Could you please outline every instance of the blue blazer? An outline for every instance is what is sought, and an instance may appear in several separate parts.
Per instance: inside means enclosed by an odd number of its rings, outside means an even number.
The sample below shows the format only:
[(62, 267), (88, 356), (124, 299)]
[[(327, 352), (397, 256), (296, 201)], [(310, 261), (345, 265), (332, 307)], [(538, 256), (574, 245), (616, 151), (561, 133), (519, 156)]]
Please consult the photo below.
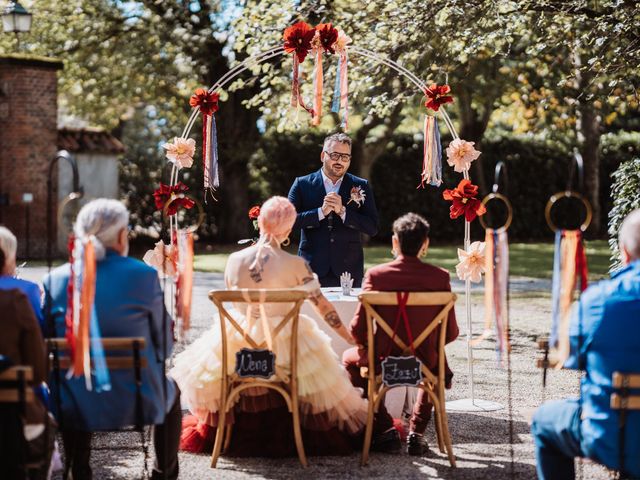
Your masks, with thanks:
[[(378, 215), (372, 190), (367, 180), (358, 177), (349, 173), (345, 174), (338, 193), (342, 197), (342, 201), (346, 208), (346, 214), (344, 223), (334, 212), (320, 222), (317, 210), (322, 204), (326, 193), (320, 169), (318, 171), (303, 177), (296, 178), (290, 190), (288, 197), (295, 207), (298, 213), (293, 229), (302, 229), (298, 254), (308, 261), (313, 271), (321, 278), (332, 272), (337, 277), (348, 271), (354, 279), (354, 287), (360, 287), (364, 272), (364, 259), (361, 232), (373, 237), (378, 231)], [(359, 205), (353, 201), (349, 203), (351, 188), (360, 186), (365, 194), (365, 201)]]
[(41, 308), (41, 292), (39, 286), (32, 282), (22, 279), (9, 276), (0, 276), (0, 290), (5, 290), (18, 289), (26, 295), (34, 311), (37, 320), (42, 330), (44, 327), (44, 319)]
[[(165, 310), (163, 293), (161, 289), (156, 270), (135, 259), (121, 256), (108, 249), (107, 256), (97, 264), (97, 274), (95, 303), (101, 337), (144, 337), (146, 342), (145, 354), (148, 364), (147, 368), (142, 369), (142, 392), (145, 424), (161, 424), (176, 398), (176, 385), (167, 377), (167, 395), (163, 390), (163, 365), (173, 349), (172, 319)], [(135, 405), (135, 378), (132, 370), (110, 370), (111, 390), (98, 393), (85, 389), (84, 378), (65, 379), (63, 374), (61, 396), (62, 419), (66, 427), (87, 431), (110, 430), (136, 424)], [(70, 272), (68, 263), (54, 270), (44, 279), (45, 303), (43, 310), (48, 325), (55, 324), (55, 336), (62, 337), (65, 332), (65, 315), (67, 304), (67, 288)], [(52, 394), (57, 395), (54, 378), (51, 379)], [(163, 336), (163, 320), (165, 324), (165, 336)], [(166, 338), (166, 351), (162, 346)], [(56, 409), (56, 402), (52, 401), (52, 407)]]

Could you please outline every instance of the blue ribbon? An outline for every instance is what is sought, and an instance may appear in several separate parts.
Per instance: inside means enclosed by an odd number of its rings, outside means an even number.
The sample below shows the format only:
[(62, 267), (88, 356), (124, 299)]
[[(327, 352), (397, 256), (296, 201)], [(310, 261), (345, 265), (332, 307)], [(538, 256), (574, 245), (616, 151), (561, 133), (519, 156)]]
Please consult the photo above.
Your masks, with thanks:
[(90, 342), (91, 357), (93, 358), (95, 382), (95, 390), (98, 392), (107, 391), (111, 391), (110, 377), (106, 362), (104, 351), (101, 340), (101, 336), (95, 304), (92, 307), (90, 325), (91, 338)]
[(552, 323), (549, 344), (552, 347), (557, 345), (559, 330), (560, 304), (561, 268), (561, 246), (562, 232), (558, 230), (555, 234), (554, 251), (553, 276), (552, 279)]
[(218, 157), (218, 152), (217, 135), (215, 117), (212, 113), (211, 118), (211, 125), (209, 143), (210, 156), (209, 173), (209, 185), (215, 189), (219, 187)]
[(441, 138), (439, 130), (437, 118), (434, 118), (433, 136), (433, 140), (432, 147), (434, 149), (433, 153), (434, 153), (432, 165), (431, 180), (430, 184), (434, 186), (440, 186), (442, 183), (442, 155)]
[(341, 89), (340, 74), (342, 58), (339, 56), (336, 73), (336, 77), (335, 81), (333, 98), (332, 103), (331, 111), (335, 113), (339, 113), (341, 100)]

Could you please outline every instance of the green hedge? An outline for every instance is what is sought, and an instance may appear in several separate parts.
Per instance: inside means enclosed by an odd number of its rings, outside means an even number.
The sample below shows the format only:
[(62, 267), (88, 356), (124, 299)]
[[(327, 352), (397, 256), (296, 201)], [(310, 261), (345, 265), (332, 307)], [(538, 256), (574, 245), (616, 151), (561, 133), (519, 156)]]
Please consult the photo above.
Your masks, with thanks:
[[(507, 194), (513, 205), (514, 217), (509, 237), (520, 240), (549, 239), (553, 236), (544, 219), (544, 209), (549, 196), (566, 188), (571, 153), (565, 149), (532, 139), (515, 137), (505, 137), (483, 142), (481, 149), (487, 187), (492, 186), (494, 165), (501, 159), (506, 163), (508, 174)], [(449, 218), (449, 202), (442, 200), (442, 190), (456, 186), (462, 177), (443, 162), (443, 185), (438, 188), (417, 189), (422, 161), (422, 140), (409, 135), (396, 135), (372, 170), (371, 179), (381, 219), (381, 231), (376, 239), (387, 242), (393, 220), (405, 212), (414, 211), (425, 216), (432, 224), (432, 237), (440, 241), (458, 242), (463, 235), (464, 223), (462, 219), (453, 220)], [(320, 167), (319, 152), (324, 136), (314, 131), (298, 135), (273, 135), (264, 138), (263, 145), (253, 156), (250, 163), (251, 173), (251, 198), (256, 204), (275, 194), (286, 195), (294, 177), (309, 173)], [(601, 146), (601, 185), (602, 225), (607, 225), (607, 214), (611, 207), (611, 174), (621, 162), (640, 154), (640, 134), (603, 135)], [(553, 212), (579, 217), (578, 212), (559, 205)], [(482, 239), (482, 230), (478, 222), (474, 222), (472, 232), (474, 239)], [(499, 205), (496, 201), (491, 213), (501, 213), (493, 210)], [(449, 139), (443, 139), (444, 147)]]
[(613, 174), (612, 197), (613, 205), (609, 214), (609, 227), (608, 232), (610, 237), (609, 242), (612, 252), (612, 269), (618, 268), (620, 261), (618, 245), (618, 232), (624, 218), (633, 210), (640, 208), (640, 157), (635, 159), (621, 163), (619, 167)]

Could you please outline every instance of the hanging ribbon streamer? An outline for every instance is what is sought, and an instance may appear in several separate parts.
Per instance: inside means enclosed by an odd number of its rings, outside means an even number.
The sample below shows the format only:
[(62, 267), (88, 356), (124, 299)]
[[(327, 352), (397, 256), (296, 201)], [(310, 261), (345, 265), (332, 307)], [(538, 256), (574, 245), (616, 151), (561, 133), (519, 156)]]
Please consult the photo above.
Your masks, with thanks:
[(333, 112), (338, 114), (341, 108), (343, 113), (341, 126), (346, 133), (348, 130), (348, 80), (347, 76), (348, 60), (346, 51), (340, 54), (337, 67), (332, 106), (332, 112)]
[(73, 262), (69, 282), (68, 293), (72, 299), (66, 314), (67, 331), (66, 336), (70, 344), (71, 365), (67, 374), (68, 378), (84, 376), (87, 390), (92, 390), (92, 374), (91, 361), (93, 357), (96, 388), (98, 392), (111, 389), (109, 375), (102, 345), (95, 305), (95, 295), (97, 268), (94, 245), (91, 239), (76, 239), (70, 258)]
[(179, 338), (185, 332), (190, 329), (190, 320), (192, 300), (193, 282), (193, 262), (194, 258), (193, 241), (193, 233), (183, 229), (177, 231), (176, 237), (177, 249), (178, 253), (177, 266), (178, 275), (176, 283), (176, 320), (179, 326)]
[(323, 80), (323, 70), (322, 49), (318, 49), (315, 53), (315, 64), (313, 76), (313, 82), (314, 98), (312, 114), (313, 116), (312, 121), (312, 125), (316, 126), (320, 124), (322, 113)]
[(549, 344), (557, 349), (558, 366), (561, 367), (569, 354), (569, 344), (568, 337), (570, 308), (574, 298), (574, 293), (577, 283), (577, 277), (580, 276), (580, 290), (584, 291), (587, 287), (588, 266), (582, 240), (582, 235), (579, 230), (573, 231), (562, 230), (556, 232), (555, 243), (552, 288), (552, 324)]
[(498, 232), (487, 227), (485, 241), (485, 297), (484, 301), (485, 311), (485, 323), (483, 333), (471, 342), (474, 347), (492, 334), (492, 324), (495, 318), (496, 351), (498, 363), (501, 363), (505, 354), (510, 350), (508, 307), (509, 253), (507, 231)]
[(421, 175), (421, 182), (418, 188), (424, 188), (426, 184), (438, 187), (442, 184), (442, 155), (440, 135), (437, 119), (433, 116), (425, 115), (423, 138), (424, 136), (423, 158), (423, 167)]
[(199, 87), (192, 96), (189, 102), (192, 107), (199, 109), (203, 116), (202, 153), (204, 179), (205, 203), (207, 199), (207, 192), (211, 193), (214, 200), (213, 192), (219, 187), (217, 135), (214, 113), (218, 110), (219, 94)]

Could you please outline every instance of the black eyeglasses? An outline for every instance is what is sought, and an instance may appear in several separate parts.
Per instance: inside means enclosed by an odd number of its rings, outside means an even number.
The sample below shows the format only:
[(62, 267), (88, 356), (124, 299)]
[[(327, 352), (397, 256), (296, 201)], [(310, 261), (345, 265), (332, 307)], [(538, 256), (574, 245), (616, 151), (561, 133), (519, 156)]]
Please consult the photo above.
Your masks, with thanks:
[(351, 158), (350, 154), (341, 153), (337, 152), (332, 152), (324, 151), (330, 158), (333, 161), (350, 162)]

